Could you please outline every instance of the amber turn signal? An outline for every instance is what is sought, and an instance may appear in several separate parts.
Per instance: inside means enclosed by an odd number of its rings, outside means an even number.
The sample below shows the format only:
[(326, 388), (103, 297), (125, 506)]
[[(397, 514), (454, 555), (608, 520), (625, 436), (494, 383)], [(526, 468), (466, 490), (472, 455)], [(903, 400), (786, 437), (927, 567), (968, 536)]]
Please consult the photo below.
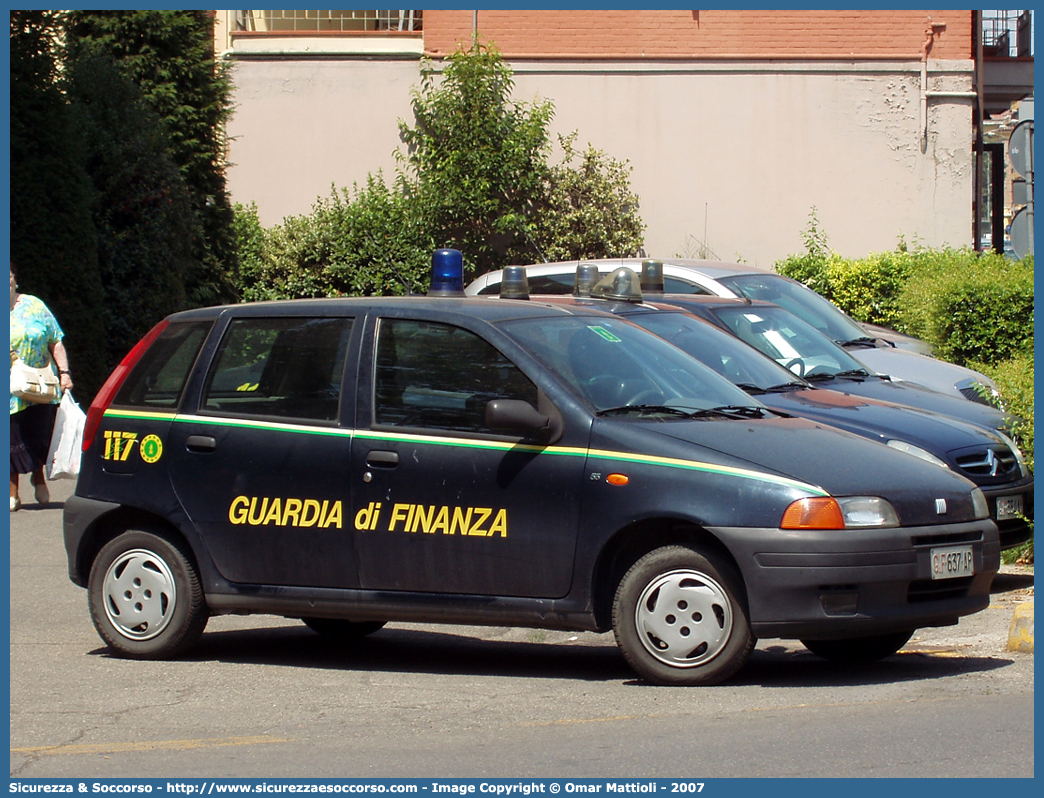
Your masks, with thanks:
[(625, 475), (617, 473), (607, 475), (606, 481), (610, 484), (616, 486), (626, 486), (629, 482), (629, 478)]
[(844, 515), (836, 499), (832, 497), (815, 497), (799, 499), (788, 506), (783, 515), (780, 527), (784, 529), (845, 529)]

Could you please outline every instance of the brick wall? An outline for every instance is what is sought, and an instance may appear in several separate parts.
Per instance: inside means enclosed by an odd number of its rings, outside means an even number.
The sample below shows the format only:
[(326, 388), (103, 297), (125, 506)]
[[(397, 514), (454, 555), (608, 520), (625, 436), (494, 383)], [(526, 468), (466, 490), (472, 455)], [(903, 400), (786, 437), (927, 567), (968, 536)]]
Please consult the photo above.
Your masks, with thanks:
[[(821, 10), (817, 11), (737, 10), (562, 10), (479, 10), (478, 31), (482, 42), (492, 42), (507, 58), (664, 59), (915, 60), (920, 58), (929, 21), (946, 25), (937, 29), (929, 57), (933, 59), (968, 59), (972, 57), (972, 11), (949, 10)], [(425, 51), (437, 58), (471, 43), (473, 12), (468, 10), (424, 10)]]

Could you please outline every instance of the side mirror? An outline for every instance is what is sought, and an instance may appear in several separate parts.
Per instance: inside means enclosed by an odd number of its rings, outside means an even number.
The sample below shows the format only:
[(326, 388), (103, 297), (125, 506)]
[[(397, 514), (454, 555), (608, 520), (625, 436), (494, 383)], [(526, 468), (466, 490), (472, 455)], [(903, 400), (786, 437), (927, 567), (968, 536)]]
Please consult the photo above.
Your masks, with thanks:
[(522, 400), (504, 399), (495, 399), (487, 402), (485, 414), (486, 424), (491, 430), (519, 433), (525, 436), (546, 437), (552, 432), (552, 418), (541, 413), (530, 404)]

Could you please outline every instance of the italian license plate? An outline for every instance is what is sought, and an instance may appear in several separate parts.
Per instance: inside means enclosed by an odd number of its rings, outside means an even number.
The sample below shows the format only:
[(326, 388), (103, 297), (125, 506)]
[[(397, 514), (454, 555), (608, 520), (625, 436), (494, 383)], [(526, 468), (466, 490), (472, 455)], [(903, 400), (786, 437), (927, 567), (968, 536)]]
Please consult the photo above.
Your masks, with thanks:
[(1006, 520), (1019, 517), (1023, 514), (1023, 497), (1019, 495), (1014, 496), (998, 497), (997, 502), (997, 521)]
[(974, 575), (973, 548), (969, 546), (961, 546), (934, 548), (930, 550), (931, 560), (931, 576), (932, 580), (953, 578)]

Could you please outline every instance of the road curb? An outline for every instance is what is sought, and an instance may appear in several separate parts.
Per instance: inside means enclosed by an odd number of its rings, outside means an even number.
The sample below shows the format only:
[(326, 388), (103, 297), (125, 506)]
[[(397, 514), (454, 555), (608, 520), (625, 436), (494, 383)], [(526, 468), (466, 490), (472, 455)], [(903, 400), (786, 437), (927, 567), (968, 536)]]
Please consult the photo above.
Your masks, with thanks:
[(1016, 605), (1009, 631), (1007, 649), (1011, 651), (1019, 651), (1033, 654), (1034, 648), (1034, 603), (1030, 601)]

